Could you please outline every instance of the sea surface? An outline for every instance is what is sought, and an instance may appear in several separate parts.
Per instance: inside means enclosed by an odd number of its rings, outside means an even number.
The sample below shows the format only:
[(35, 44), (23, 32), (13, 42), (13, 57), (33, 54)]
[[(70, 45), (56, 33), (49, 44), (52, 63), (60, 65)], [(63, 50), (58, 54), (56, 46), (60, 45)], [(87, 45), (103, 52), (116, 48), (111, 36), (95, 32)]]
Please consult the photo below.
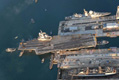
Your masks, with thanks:
[[(56, 80), (57, 76), (57, 66), (55, 65), (51, 71), (49, 68), (50, 54), (43, 55), (41, 56), (37, 56), (28, 52), (26, 52), (20, 59), (19, 56), (19, 51), (16, 51), (12, 53), (6, 53), (5, 50), (7, 48), (17, 48), (19, 44), (19, 43), (22, 39), (27, 40), (28, 40), (39, 37), (38, 36), (38, 34), (40, 30), (45, 31), (48, 35), (52, 30), (52, 35), (57, 35), (59, 23), (61, 21), (67, 16), (69, 16), (75, 13), (83, 13), (83, 9), (85, 8), (87, 10), (92, 10), (100, 12), (110, 12), (114, 15), (116, 13), (117, 5), (119, 5), (119, 0), (38, 0), (38, 2), (36, 4), (34, 0), (0, 0), (0, 80)], [(99, 40), (105, 39), (110, 41), (109, 45), (101, 46), (98, 48), (108, 48), (112, 46), (113, 47), (119, 47), (119, 37), (115, 38), (99, 38)], [(43, 63), (41, 63), (41, 59), (44, 57), (45, 58), (45, 62)], [(16, 40), (15, 37), (18, 36), (18, 37)]]

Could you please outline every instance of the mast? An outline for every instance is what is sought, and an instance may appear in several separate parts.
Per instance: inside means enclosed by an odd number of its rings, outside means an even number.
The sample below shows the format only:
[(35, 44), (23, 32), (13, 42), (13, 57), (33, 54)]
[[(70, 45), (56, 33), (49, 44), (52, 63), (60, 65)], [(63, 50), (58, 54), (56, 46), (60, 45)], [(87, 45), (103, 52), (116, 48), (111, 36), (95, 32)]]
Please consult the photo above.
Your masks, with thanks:
[(117, 6), (116, 18), (117, 19), (119, 19), (119, 6)]
[(89, 73), (89, 67), (87, 67), (86, 74), (87, 76)]
[(102, 69), (100, 65), (99, 68), (99, 73), (102, 73)]
[(84, 15), (87, 16), (88, 16), (88, 12), (84, 9)]

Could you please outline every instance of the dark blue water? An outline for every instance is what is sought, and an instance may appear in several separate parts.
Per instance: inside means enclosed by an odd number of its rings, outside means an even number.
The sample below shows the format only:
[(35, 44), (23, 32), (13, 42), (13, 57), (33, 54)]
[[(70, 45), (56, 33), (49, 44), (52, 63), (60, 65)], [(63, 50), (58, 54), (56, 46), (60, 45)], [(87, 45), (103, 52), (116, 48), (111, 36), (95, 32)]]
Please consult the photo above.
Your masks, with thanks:
[[(6, 53), (5, 50), (6, 48), (11, 47), (18, 47), (19, 42), (24, 38), (26, 40), (37, 37), (40, 30), (42, 30), (48, 33), (49, 34), (51, 30), (53, 33), (53, 35), (57, 35), (59, 21), (64, 20), (64, 17), (72, 15), (74, 13), (83, 13), (83, 9), (90, 10), (106, 12), (110, 12), (113, 14), (117, 13), (116, 12), (117, 5), (119, 5), (119, 1), (117, 0), (38, 0), (38, 1), (37, 5), (33, 0), (0, 0), (0, 80), (56, 80), (57, 76), (57, 70), (56, 66), (51, 70), (49, 70), (49, 59), (50, 59), (49, 55), (38, 56), (30, 54), (28, 56), (28, 51), (24, 56), (20, 58), (18, 57), (19, 53), (19, 51), (17, 51), (13, 53)], [(110, 41), (110, 44), (101, 47), (107, 48), (111, 46), (115, 46), (119, 47), (119, 37), (111, 39), (109, 38), (103, 38)], [(45, 63), (41, 64), (41, 58), (44, 57), (45, 57)], [(31, 23), (31, 18), (33, 18), (35, 22), (36, 23)], [(15, 36), (18, 36), (18, 39), (14, 39)], [(99, 40), (101, 40), (100, 37)], [(46, 12), (45, 10), (46, 8)]]

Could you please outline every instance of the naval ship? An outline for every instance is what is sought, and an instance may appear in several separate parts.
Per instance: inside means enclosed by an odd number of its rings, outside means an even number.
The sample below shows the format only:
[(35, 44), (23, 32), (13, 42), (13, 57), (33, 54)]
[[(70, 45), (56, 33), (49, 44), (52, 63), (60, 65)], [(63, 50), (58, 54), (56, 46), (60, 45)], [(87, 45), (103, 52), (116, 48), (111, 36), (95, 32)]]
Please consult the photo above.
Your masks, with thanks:
[(105, 16), (112, 14), (108, 12), (97, 12), (90, 10), (89, 12), (84, 9), (84, 14), (78, 14), (76, 13), (71, 16), (67, 17), (65, 17), (65, 20), (76, 19), (83, 19), (86, 18), (84, 19), (88, 18), (86, 19), (91, 18), (97, 18)]
[(11, 53), (17, 50), (15, 49), (17, 48), (8, 48), (7, 47), (6, 52), (11, 52)]

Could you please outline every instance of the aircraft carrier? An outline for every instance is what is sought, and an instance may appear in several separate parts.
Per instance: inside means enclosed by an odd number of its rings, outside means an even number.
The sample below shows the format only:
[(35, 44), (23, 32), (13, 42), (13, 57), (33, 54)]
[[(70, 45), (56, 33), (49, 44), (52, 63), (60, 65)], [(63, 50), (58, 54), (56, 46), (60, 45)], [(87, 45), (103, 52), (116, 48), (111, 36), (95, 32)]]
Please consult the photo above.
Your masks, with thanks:
[[(45, 39), (46, 38), (41, 39), (41, 38), (39, 40), (39, 38), (24, 42), (21, 42), (19, 45), (18, 51), (19, 50), (23, 50), (21, 51), (27, 50), (29, 51), (34, 50), (36, 53), (36, 55), (39, 55), (51, 52), (52, 53), (54, 53), (61, 50), (67, 51), (65, 50), (75, 50), (83, 48), (96, 47), (97, 43), (97, 41), (94, 35), (89, 35), (91, 34), (87, 35), (83, 35), (77, 34), (78, 35), (63, 36), (53, 36), (51, 40), (46, 39), (46, 41), (41, 41)], [(42, 36), (38, 36), (40, 37)]]
[[(105, 45), (109, 43), (108, 41), (99, 42), (97, 41), (97, 37), (115, 37), (119, 36), (119, 7), (118, 5), (116, 15), (110, 15), (110, 13), (108, 12), (97, 12), (90, 10), (89, 12), (84, 9), (84, 14), (75, 14), (71, 16), (65, 18), (65, 20), (60, 22), (59, 24), (58, 35), (54, 36), (49, 36), (44, 32), (41, 31), (38, 38), (24, 42), (25, 41), (20, 42), (18, 49), (19, 50), (23, 51), (27, 50), (29, 51), (34, 50), (36, 54), (37, 55), (41, 55), (47, 53), (52, 53), (51, 58), (51, 60), (49, 68), (51, 69), (53, 68), (53, 64), (57, 64), (58, 72), (57, 76), (57, 80), (90, 80), (88, 79), (101, 80), (101, 79), (114, 80), (119, 79), (119, 53), (119, 48), (114, 47), (107, 49), (95, 49), (96, 45)], [(23, 52), (19, 55), (22, 56)]]

